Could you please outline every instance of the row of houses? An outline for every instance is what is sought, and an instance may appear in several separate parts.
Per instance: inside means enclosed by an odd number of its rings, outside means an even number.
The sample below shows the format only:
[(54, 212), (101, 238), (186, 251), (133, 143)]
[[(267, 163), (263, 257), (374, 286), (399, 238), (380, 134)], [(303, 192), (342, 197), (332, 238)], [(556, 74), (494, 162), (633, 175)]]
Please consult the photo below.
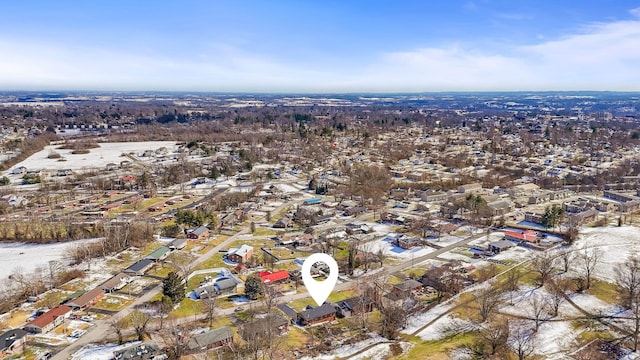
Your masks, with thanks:
[(84, 310), (91, 307), (104, 298), (106, 294), (119, 290), (128, 284), (132, 279), (131, 275), (142, 275), (158, 261), (165, 259), (171, 250), (184, 245), (184, 239), (178, 239), (166, 246), (161, 247), (155, 250), (143, 259), (135, 263), (120, 273), (112, 277), (98, 286), (86, 292), (82, 291), (73, 294), (64, 301), (62, 305), (56, 306), (45, 313), (28, 322), (22, 329), (34, 333), (46, 333), (58, 326), (75, 311)]

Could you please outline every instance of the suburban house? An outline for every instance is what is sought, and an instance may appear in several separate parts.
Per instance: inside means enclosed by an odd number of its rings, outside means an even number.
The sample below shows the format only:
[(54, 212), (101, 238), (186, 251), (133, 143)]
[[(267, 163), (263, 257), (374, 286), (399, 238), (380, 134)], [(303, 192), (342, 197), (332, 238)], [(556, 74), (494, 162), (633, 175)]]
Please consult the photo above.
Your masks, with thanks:
[(368, 313), (373, 311), (374, 305), (373, 301), (371, 299), (361, 296), (354, 297), (343, 300), (336, 303), (337, 312), (338, 316), (343, 317), (349, 317), (360, 314)]
[(467, 184), (459, 186), (457, 190), (459, 194), (460, 193), (473, 193), (478, 192), (482, 190), (482, 185), (479, 183), (473, 183), (471, 184)]
[(69, 317), (73, 309), (69, 306), (64, 305), (60, 305), (39, 316), (25, 325), (23, 329), (29, 332), (36, 333), (46, 333), (52, 330), (63, 323), (65, 319)]
[(524, 232), (512, 231), (505, 231), (505, 239), (507, 240), (514, 241), (519, 243), (524, 242), (531, 242), (536, 243), (538, 240), (538, 232), (531, 230), (525, 230)]
[(23, 353), (26, 341), (26, 336), (28, 332), (22, 329), (11, 329), (0, 335), (0, 358), (4, 358), (7, 356)]
[(243, 325), (240, 334), (243, 339), (248, 340), (257, 338), (265, 334), (271, 334), (282, 335), (288, 332), (289, 328), (289, 321), (281, 315), (277, 314), (268, 314), (267, 316), (247, 323)]
[(400, 297), (407, 297), (411, 296), (414, 291), (418, 291), (422, 289), (424, 285), (420, 282), (412, 279), (409, 279), (394, 285), (391, 292), (396, 294)]
[(581, 224), (588, 222), (593, 221), (597, 218), (599, 212), (596, 209), (592, 208), (573, 214), (569, 214), (569, 222), (576, 225)]
[(185, 239), (175, 239), (168, 244), (167, 247), (173, 250), (177, 250), (182, 249), (186, 246), (187, 242), (187, 240)]
[(273, 284), (279, 282), (289, 280), (290, 276), (287, 270), (281, 270), (273, 273), (268, 271), (262, 272), (258, 274), (264, 284), (267, 285)]
[(97, 287), (89, 291), (75, 299), (65, 304), (75, 309), (84, 309), (89, 307), (93, 305), (103, 298), (104, 298), (105, 294), (104, 289)]
[(489, 243), (488, 250), (496, 254), (515, 246), (512, 242), (503, 239), (503, 240), (496, 241)]
[(542, 224), (542, 219), (543, 215), (538, 213), (530, 212), (525, 212), (525, 221), (537, 224)]
[(286, 217), (283, 217), (279, 219), (274, 223), (273, 228), (288, 228), (292, 226), (292, 220)]
[(200, 240), (208, 236), (209, 234), (209, 229), (205, 226), (200, 226), (197, 228), (192, 230), (187, 233), (187, 238), (194, 240)]
[(143, 259), (139, 261), (130, 266), (124, 270), (123, 271), (124, 273), (129, 274), (140, 276), (144, 275), (150, 268), (154, 266), (155, 261), (151, 259)]
[(233, 334), (230, 328), (226, 326), (192, 336), (188, 341), (186, 346), (187, 348), (187, 352), (193, 353), (212, 349), (220, 347), (233, 342)]
[(334, 321), (336, 317), (336, 311), (335, 307), (330, 303), (326, 302), (321, 306), (315, 307), (309, 306), (304, 310), (298, 313), (298, 323), (303, 326), (315, 325), (321, 323)]
[(155, 250), (144, 258), (146, 259), (150, 259), (157, 262), (158, 261), (164, 260), (168, 256), (171, 251), (171, 249), (167, 247), (163, 246)]
[(404, 235), (401, 236), (395, 239), (394, 243), (399, 247), (407, 250), (422, 245), (422, 239), (419, 237), (412, 237)]
[(222, 278), (217, 280), (214, 284), (207, 285), (199, 287), (193, 290), (195, 294), (199, 299), (216, 297), (223, 295), (227, 295), (236, 293), (237, 285), (236, 281), (230, 278)]
[(237, 263), (244, 263), (249, 261), (253, 255), (253, 247), (245, 244), (239, 246), (241, 247), (230, 249), (227, 255), (227, 260)]
[(98, 286), (105, 292), (109, 293), (122, 288), (128, 284), (132, 280), (126, 273), (120, 273)]
[(144, 343), (139, 343), (114, 352), (114, 360), (164, 360), (168, 358), (165, 352), (156, 344), (152, 342), (146, 342)]

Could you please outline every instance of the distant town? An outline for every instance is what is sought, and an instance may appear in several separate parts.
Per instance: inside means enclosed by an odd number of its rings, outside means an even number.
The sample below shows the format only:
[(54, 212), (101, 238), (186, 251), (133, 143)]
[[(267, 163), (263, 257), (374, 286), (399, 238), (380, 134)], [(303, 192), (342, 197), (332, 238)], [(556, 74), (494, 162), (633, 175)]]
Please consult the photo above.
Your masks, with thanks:
[[(0, 359), (361, 359), (639, 359), (640, 325), (640, 93), (609, 92), (426, 93), (422, 94), (265, 94), (86, 92), (0, 92)], [(318, 307), (305, 288), (300, 271), (305, 258), (315, 253), (328, 253), (339, 263), (338, 283), (326, 302)], [(328, 276), (328, 266), (316, 262), (311, 274), (320, 281)]]

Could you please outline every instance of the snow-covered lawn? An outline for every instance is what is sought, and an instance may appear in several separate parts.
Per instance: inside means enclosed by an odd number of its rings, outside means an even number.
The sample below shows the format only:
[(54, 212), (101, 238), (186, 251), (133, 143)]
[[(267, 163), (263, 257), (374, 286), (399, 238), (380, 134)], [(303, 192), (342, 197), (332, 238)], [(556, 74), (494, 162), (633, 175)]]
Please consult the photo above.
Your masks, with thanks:
[(587, 249), (592, 248), (598, 249), (601, 253), (600, 264), (596, 266), (595, 273), (596, 277), (600, 278), (606, 281), (611, 281), (616, 278), (615, 269), (616, 265), (621, 263), (632, 255), (636, 255), (640, 253), (640, 228), (633, 226), (624, 226), (620, 227), (609, 227), (585, 228), (580, 231), (581, 234), (575, 246), (577, 248), (583, 248)]
[(406, 250), (399, 247), (391, 243), (389, 237), (381, 239), (377, 239), (363, 244), (363, 249), (366, 248), (366, 250), (371, 252), (376, 253), (381, 250), (388, 256), (397, 258), (406, 259), (417, 258), (428, 254), (434, 251), (434, 249), (429, 247), (416, 247), (412, 249)]
[(0, 265), (0, 278), (7, 278), (16, 268), (21, 268), (24, 273), (33, 273), (37, 267), (47, 267), (49, 261), (56, 260), (66, 264), (68, 263), (69, 249), (89, 240), (79, 240), (74, 242), (44, 244), (40, 245), (36, 244), (10, 243), (0, 243)]
[[(129, 158), (120, 156), (124, 153), (128, 153), (132, 152), (138, 156), (146, 150), (155, 150), (165, 146), (170, 153), (177, 148), (176, 143), (169, 141), (152, 141), (150, 142), (126, 142), (100, 143), (100, 148), (90, 149), (90, 153), (86, 154), (71, 154), (72, 150), (57, 149), (61, 145), (50, 145), (21, 162), (15, 165), (14, 168), (24, 166), (28, 169), (52, 170), (65, 169), (70, 169), (74, 170), (104, 168), (109, 163), (119, 164), (123, 160), (130, 160)], [(51, 152), (55, 152), (61, 155), (67, 161), (58, 161), (58, 159), (49, 159), (48, 157)]]
[[(312, 358), (310, 357), (304, 357), (300, 360), (332, 360), (338, 358), (342, 358), (353, 354), (373, 344), (384, 342), (389, 340), (379, 335), (375, 334), (370, 334), (371, 338), (352, 344), (339, 346), (329, 354), (320, 355)], [(362, 354), (356, 358), (361, 359), (363, 355)]]

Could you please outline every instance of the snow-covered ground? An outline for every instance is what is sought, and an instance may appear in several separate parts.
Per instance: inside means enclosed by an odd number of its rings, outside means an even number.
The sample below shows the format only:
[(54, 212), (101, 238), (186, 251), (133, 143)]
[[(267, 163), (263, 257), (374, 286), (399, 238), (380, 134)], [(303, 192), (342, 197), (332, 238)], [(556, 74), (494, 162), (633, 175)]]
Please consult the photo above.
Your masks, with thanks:
[(416, 247), (412, 249), (406, 250), (392, 244), (388, 236), (387, 238), (377, 239), (363, 244), (363, 249), (371, 252), (376, 253), (381, 250), (388, 256), (397, 258), (406, 259), (417, 258), (428, 254), (434, 251), (434, 249), (430, 247)]
[[(169, 141), (152, 141), (150, 142), (126, 142), (100, 143), (100, 148), (90, 149), (90, 153), (86, 154), (71, 154), (72, 150), (58, 149), (61, 145), (50, 145), (21, 162), (15, 165), (14, 168), (23, 166), (29, 169), (37, 169), (41, 170), (46, 169), (56, 170), (61, 169), (68, 169), (77, 170), (93, 168), (105, 168), (107, 163), (114, 163), (118, 164), (123, 160), (130, 160), (129, 158), (120, 156), (124, 153), (133, 153), (138, 156), (146, 150), (155, 150), (165, 146), (170, 153), (177, 148), (176, 143)], [(67, 161), (58, 161), (58, 159), (49, 159), (48, 157), (51, 152), (55, 152), (61, 155)]]
[[(342, 358), (353, 354), (373, 344), (380, 343), (388, 341), (387, 339), (379, 335), (375, 334), (371, 334), (371, 338), (352, 344), (339, 346), (329, 354), (325, 354), (313, 357), (304, 357), (300, 360), (332, 360), (338, 358)], [(358, 359), (370, 359), (370, 357), (363, 357), (364, 353), (355, 358)], [(369, 349), (367, 353), (370, 351)], [(378, 346), (374, 347), (377, 348)]]
[(32, 273), (38, 267), (47, 267), (49, 261), (56, 260), (68, 264), (69, 249), (90, 240), (79, 240), (74, 242), (44, 244), (40, 245), (36, 244), (10, 243), (0, 243), (0, 279), (8, 277), (15, 269), (20, 268), (25, 273)]
[(597, 249), (600, 253), (600, 264), (596, 266), (595, 273), (596, 277), (600, 278), (607, 281), (612, 281), (616, 276), (615, 271), (616, 265), (621, 263), (632, 255), (638, 255), (640, 252), (640, 228), (633, 226), (624, 226), (620, 227), (607, 227), (587, 228), (581, 229), (581, 234), (575, 246), (577, 248), (592, 249)]

